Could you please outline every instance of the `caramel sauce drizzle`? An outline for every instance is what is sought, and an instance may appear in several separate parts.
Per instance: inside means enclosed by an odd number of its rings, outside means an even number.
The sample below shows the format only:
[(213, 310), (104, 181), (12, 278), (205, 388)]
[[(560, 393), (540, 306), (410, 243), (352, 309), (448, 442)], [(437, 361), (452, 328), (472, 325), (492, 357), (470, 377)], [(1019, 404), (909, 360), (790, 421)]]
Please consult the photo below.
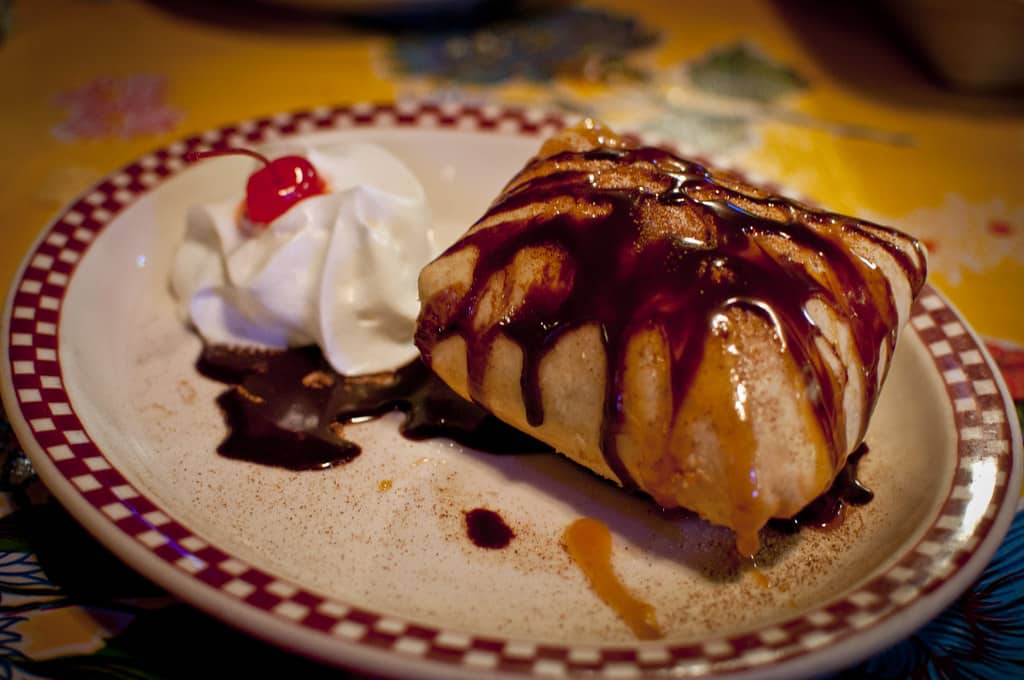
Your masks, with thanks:
[(598, 520), (590, 518), (581, 518), (573, 522), (564, 530), (563, 541), (570, 556), (584, 574), (592, 590), (603, 601), (626, 623), (639, 639), (658, 639), (664, 636), (657, 622), (655, 610), (653, 606), (635, 597), (616, 576), (611, 563), (611, 535), (607, 526)]

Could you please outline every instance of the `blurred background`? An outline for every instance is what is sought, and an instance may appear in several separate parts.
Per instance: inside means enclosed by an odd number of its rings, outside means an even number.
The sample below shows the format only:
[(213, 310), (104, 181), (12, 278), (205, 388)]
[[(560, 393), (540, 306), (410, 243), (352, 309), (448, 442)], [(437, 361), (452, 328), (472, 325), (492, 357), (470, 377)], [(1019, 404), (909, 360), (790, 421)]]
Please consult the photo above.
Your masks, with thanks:
[[(786, 194), (906, 230), (927, 243), (932, 281), (960, 308), (999, 361), (1019, 409), (1024, 401), (1024, 191), (1024, 1), (879, 0), (826, 3), (807, 0), (652, 1), (606, 0), (263, 0), (0, 0), (0, 207), (0, 290), (5, 292), (29, 246), (58, 209), (109, 173), (158, 147), (226, 124), (280, 113), (349, 104), (410, 99), (536, 108), (599, 118), (613, 127), (669, 141), (686, 154), (740, 170)], [(5, 421), (0, 423), (0, 677), (190, 678), (202, 661), (203, 671), (337, 677), (335, 673), (250, 640), (171, 599), (111, 558), (67, 516), (35, 478)], [(1011, 677), (1024, 664), (1024, 552), (1019, 516), (1012, 537), (987, 579), (918, 635), (845, 675), (852, 677), (956, 676)]]

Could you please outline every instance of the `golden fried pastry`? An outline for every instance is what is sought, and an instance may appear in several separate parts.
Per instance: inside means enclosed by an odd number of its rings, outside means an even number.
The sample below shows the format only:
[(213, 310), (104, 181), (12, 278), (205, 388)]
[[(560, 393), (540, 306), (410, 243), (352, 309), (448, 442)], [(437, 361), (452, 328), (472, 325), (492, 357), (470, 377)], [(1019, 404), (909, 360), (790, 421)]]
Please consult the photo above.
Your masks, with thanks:
[(758, 530), (772, 517), (791, 517), (828, 488), (851, 452), (861, 443), (902, 326), (925, 277), (925, 255), (917, 240), (891, 229), (806, 207), (656, 148), (631, 146), (598, 124), (588, 122), (557, 134), (508, 184), (479, 221), (420, 274), (416, 342), (426, 363), (455, 391), (605, 478), (648, 493), (664, 508), (682, 506), (736, 532), (738, 549), (749, 556), (758, 549)]

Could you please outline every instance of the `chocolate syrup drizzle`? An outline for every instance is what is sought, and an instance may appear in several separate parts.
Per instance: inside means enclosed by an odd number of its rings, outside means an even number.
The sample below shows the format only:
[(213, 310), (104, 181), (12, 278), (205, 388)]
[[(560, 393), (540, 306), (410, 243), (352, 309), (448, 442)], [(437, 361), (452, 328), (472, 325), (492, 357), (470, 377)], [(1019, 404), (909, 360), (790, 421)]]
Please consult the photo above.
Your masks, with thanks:
[(206, 377), (234, 386), (217, 397), (229, 427), (229, 435), (217, 449), (224, 456), (297, 470), (326, 468), (348, 462), (360, 453), (360, 446), (344, 436), (344, 425), (397, 410), (406, 413), (399, 432), (412, 441), (444, 436), (472, 448), (496, 454), (509, 453), (551, 452), (550, 447), (507, 425), (474, 404), (461, 398), (417, 359), (392, 372), (359, 376), (343, 376), (332, 369), (316, 346), (269, 352), (210, 345), (205, 346), (196, 367)]
[[(429, 363), (431, 348), (442, 339), (459, 334), (467, 343), (470, 394), (479, 401), (490, 348), (500, 334), (516, 342), (523, 351), (522, 391), (529, 423), (537, 425), (544, 421), (538, 370), (545, 355), (565, 332), (595, 323), (600, 328), (608, 361), (601, 447), (608, 464), (625, 486), (634, 486), (615, 445), (624, 420), (621, 398), (626, 345), (635, 332), (660, 328), (670, 348), (672, 392), (676, 410), (689, 391), (714, 316), (736, 305), (768, 319), (804, 374), (822, 430), (832, 451), (834, 470), (846, 452), (843, 392), (846, 376), (832, 373), (815, 342), (821, 334), (806, 312), (807, 301), (818, 297), (845, 315), (861, 360), (868, 414), (876, 399), (880, 347), (885, 341), (890, 357), (896, 340), (897, 310), (889, 283), (881, 271), (852, 252), (843, 241), (857, 237), (884, 249), (905, 272), (915, 294), (924, 283), (924, 257), (917, 242), (917, 262), (881, 234), (907, 238), (894, 230), (833, 214), (814, 211), (780, 197), (751, 197), (717, 183), (705, 168), (657, 148), (599, 148), (582, 152), (567, 151), (531, 161), (498, 198), (483, 219), (502, 214), (568, 196), (594, 206), (608, 206), (607, 213), (580, 217), (569, 213), (507, 220), (500, 225), (469, 232), (445, 254), (471, 248), (478, 251), (473, 279), (468, 292), (444, 291), (424, 305), (415, 341)], [(474, 327), (474, 317), (491, 277), (509, 267), (516, 254), (530, 247), (555, 247), (567, 255), (556, 282), (530, 289), (527, 300), (497, 324)], [(696, 210), (712, 228), (702, 239), (670, 231), (654, 238), (644, 231), (643, 206), (647, 202)], [(601, 188), (594, 178), (609, 163), (618, 168), (643, 163), (655, 187)], [(793, 262), (763, 238), (770, 235), (823, 258), (830, 268), (826, 285), (819, 283), (802, 264)], [(777, 221), (758, 215), (783, 211), (787, 218)]]
[(793, 517), (788, 519), (773, 519), (768, 523), (774, 528), (783, 533), (794, 533), (802, 527), (808, 527), (816, 529), (834, 529), (840, 525), (844, 519), (847, 506), (864, 506), (873, 499), (874, 493), (857, 478), (857, 470), (859, 462), (868, 451), (868, 445), (863, 443), (847, 458), (846, 463), (837, 476), (830, 488)]

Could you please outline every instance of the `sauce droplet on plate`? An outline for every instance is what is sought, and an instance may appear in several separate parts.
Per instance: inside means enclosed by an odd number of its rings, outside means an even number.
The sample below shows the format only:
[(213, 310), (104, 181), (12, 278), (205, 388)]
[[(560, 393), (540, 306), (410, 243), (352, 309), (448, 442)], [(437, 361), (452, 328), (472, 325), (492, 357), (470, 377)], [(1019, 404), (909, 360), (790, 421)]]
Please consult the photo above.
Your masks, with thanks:
[(465, 513), (467, 532), (470, 538), (476, 546), (487, 549), (500, 549), (506, 547), (516, 535), (497, 512), (483, 508), (476, 508)]

